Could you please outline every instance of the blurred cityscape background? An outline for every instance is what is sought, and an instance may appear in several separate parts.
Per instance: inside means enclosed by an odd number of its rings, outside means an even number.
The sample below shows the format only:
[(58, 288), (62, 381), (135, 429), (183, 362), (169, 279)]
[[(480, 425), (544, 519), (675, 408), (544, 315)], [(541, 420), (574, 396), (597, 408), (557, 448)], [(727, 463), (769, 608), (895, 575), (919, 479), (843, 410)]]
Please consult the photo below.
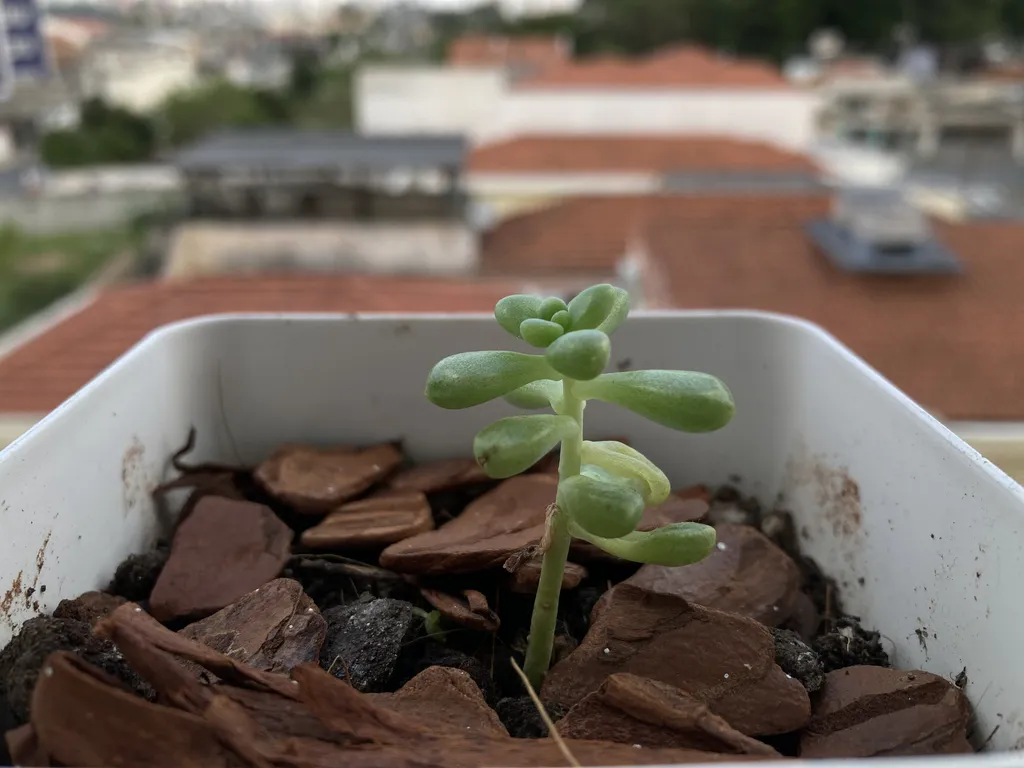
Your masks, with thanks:
[(1024, 75), (1024, 0), (501, 0), (489, 4), (464, 0), (50, 0), (0, 0), (0, 443), (7, 444), (158, 325), (192, 316), (230, 311), (489, 311), (505, 292), (539, 291), (568, 297), (595, 280), (627, 287), (638, 308), (740, 308), (792, 313), (821, 324), (1005, 470), (1024, 480)]

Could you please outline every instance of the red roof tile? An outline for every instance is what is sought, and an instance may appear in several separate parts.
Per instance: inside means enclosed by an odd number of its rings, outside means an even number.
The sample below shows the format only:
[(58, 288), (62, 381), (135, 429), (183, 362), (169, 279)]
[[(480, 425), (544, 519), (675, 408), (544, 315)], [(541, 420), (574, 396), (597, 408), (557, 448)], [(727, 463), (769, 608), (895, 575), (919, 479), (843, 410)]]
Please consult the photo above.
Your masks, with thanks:
[(756, 88), (789, 89), (793, 87), (777, 68), (766, 62), (735, 58), (717, 54), (697, 46), (684, 45), (668, 48), (645, 57), (631, 59), (615, 56), (606, 56), (577, 61), (568, 61), (558, 66), (548, 68), (535, 77), (523, 80), (519, 85), (523, 88), (735, 88), (743, 89)]
[(148, 333), (164, 324), (204, 315), (244, 312), (490, 312), (499, 298), (519, 290), (519, 284), (506, 282), (361, 276), (296, 275), (279, 277), (251, 276), (212, 277), (180, 282), (155, 283), (112, 289), (81, 310), (0, 360), (0, 412), (44, 413), (57, 406)]
[[(548, 207), (510, 217), (485, 234), (481, 246), (481, 269), (489, 275), (554, 275), (583, 271), (589, 274), (607, 274), (614, 270), (630, 242), (643, 234), (648, 223), (664, 215), (686, 215), (691, 218), (716, 217), (730, 210), (735, 198), (705, 195), (618, 195), (571, 198)], [(750, 196), (756, 203), (743, 211), (747, 220), (771, 220), (780, 209), (793, 205), (789, 196), (766, 197), (760, 193)]]
[(804, 230), (805, 222), (829, 212), (829, 197), (823, 193), (792, 195), (695, 195), (579, 198), (508, 220), (487, 236), (483, 257), (485, 270), (497, 274), (584, 274), (607, 279), (631, 242), (644, 246), (648, 299), (660, 300), (660, 306), (695, 309), (755, 309), (801, 316), (826, 328), (928, 409), (947, 419), (1024, 421), (1024, 340), (1014, 329), (1024, 326), (1024, 307), (1019, 288), (1024, 279), (1024, 224), (1008, 222), (935, 223), (935, 235), (959, 256), (966, 272), (957, 276), (888, 276), (851, 274), (838, 269), (812, 245)]
[(606, 136), (527, 135), (478, 147), (471, 153), (468, 168), (473, 172), (563, 173), (614, 172), (664, 173), (674, 171), (715, 171), (722, 170), (819, 172), (817, 166), (809, 157), (763, 142), (725, 138), (718, 136)]
[(511, 217), (484, 235), (481, 245), (481, 269), (488, 274), (549, 275), (586, 270), (602, 274), (612, 270), (620, 257), (629, 238), (642, 232), (642, 224), (651, 207), (658, 205), (656, 198), (633, 196), (609, 196), (571, 199), (553, 206)]
[(551, 67), (560, 65), (569, 60), (569, 51), (564, 39), (552, 36), (527, 36), (505, 37), (478, 35), (468, 35), (455, 39), (450, 45), (447, 52), (447, 64), (455, 66), (509, 67), (521, 75), (535, 75)]
[(823, 195), (766, 200), (758, 198), (678, 201), (676, 209), (649, 223), (646, 238), (653, 282), (664, 285), (672, 307), (712, 309), (742, 308), (780, 312), (809, 319), (830, 331), (923, 406), (947, 419), (1024, 421), (1024, 339), (1016, 330), (1024, 325), (1024, 304), (1019, 293), (1024, 278), (1024, 225), (1013, 223), (936, 224), (936, 236), (955, 252), (964, 263), (965, 273), (958, 276), (888, 276), (851, 274), (835, 268), (811, 243), (802, 229), (807, 219), (827, 213), (828, 199)]

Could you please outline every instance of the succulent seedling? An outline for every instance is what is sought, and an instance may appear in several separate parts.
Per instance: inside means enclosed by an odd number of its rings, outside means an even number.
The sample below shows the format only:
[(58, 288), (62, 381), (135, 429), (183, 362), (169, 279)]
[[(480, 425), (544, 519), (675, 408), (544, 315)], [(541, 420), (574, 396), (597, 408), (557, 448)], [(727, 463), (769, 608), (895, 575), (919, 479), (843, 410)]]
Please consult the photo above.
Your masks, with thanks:
[(620, 442), (583, 440), (583, 410), (588, 399), (616, 404), (666, 427), (687, 432), (712, 432), (728, 424), (735, 408), (728, 388), (715, 376), (690, 371), (652, 370), (604, 373), (610, 357), (610, 335), (625, 321), (629, 308), (628, 292), (605, 283), (585, 289), (567, 304), (562, 299), (513, 294), (497, 302), (494, 315), (503, 329), (543, 352), (481, 351), (460, 353), (443, 359), (429, 373), (425, 395), (434, 404), (447, 409), (464, 409), (502, 397), (516, 407), (531, 410), (551, 409), (553, 413), (504, 417), (481, 430), (474, 440), (474, 457), (490, 477), (501, 479), (522, 473), (560, 445), (559, 478), (555, 503), (548, 508), (541, 574), (533, 611), (524, 668), (533, 687), (538, 688), (550, 664), (562, 578), (572, 538), (580, 538), (618, 557), (635, 562), (677, 566), (698, 562), (712, 551), (716, 542), (714, 528), (696, 523), (678, 523), (647, 531), (636, 531), (645, 508), (664, 502), (672, 490), (665, 474), (641, 453)]

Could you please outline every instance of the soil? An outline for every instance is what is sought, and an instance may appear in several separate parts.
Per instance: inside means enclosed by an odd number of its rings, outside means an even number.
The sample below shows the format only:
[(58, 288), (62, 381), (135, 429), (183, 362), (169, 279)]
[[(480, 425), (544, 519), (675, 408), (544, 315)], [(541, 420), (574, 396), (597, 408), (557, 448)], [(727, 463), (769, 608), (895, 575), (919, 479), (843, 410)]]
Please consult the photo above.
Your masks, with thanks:
[[(340, 505), (388, 494), (422, 494), (430, 506), (434, 528), (423, 541), (432, 542), (473, 503), (475, 510), (488, 503), (511, 520), (511, 510), (489, 501), (501, 494), (500, 483), (483, 478), (469, 459), (410, 468), (394, 462), (395, 446), (325, 450), (305, 447), (293, 462), (289, 445), (274, 453), (272, 469), (187, 465), (182, 458), (191, 444), (173, 458), (181, 477), (164, 487), (192, 488), (184, 510), (192, 521), (152, 550), (128, 558), (116, 569), (106, 593), (116, 599), (94, 592), (60, 609), (66, 618), (41, 617), (28, 621), (0, 656), (0, 728), (9, 732), (8, 742), (22, 754), (56, 755), (46, 741), (45, 714), (29, 710), (32, 698), (43, 669), (61, 659), (54, 652), (66, 651), (134, 695), (153, 702), (168, 680), (156, 667), (133, 667), (130, 661), (143, 657), (141, 635), (146, 634), (161, 653), (179, 654), (183, 660), (177, 671), (205, 666), (211, 672), (199, 679), (241, 685), (238, 676), (277, 673), (281, 670), (258, 666), (257, 658), (313, 658), (341, 685), (372, 696), (400, 697), (414, 685), (418, 694), (435, 695), (423, 675), (435, 666), (456, 670), (463, 676), (443, 683), (460, 690), (460, 706), (491, 708), (511, 738), (524, 740), (522, 755), (499, 750), (497, 754), (523, 765), (535, 764), (531, 744), (547, 741), (548, 730), (510, 662), (522, 664), (533, 601), (527, 579), (512, 579), (507, 569), (534, 556), (529, 546), (494, 560), (502, 541), (529, 541), (539, 510), (526, 510), (518, 528), (509, 521), (500, 531), (488, 528), (487, 563), (505, 561), (505, 567), (465, 568), (454, 563), (478, 562), (464, 551), (475, 544), (472, 536), (455, 547), (439, 548), (438, 560), (412, 574), (381, 567), (381, 552), (394, 544), (393, 525), (374, 545), (372, 519), (356, 545), (323, 551), (302, 544), (324, 540), (315, 536), (303, 536)], [(800, 575), (796, 583), (780, 586), (772, 604), (749, 606), (742, 596), (759, 595), (765, 578), (747, 563), (733, 566), (723, 556), (718, 566), (702, 572), (706, 608), (716, 609), (711, 594), (727, 595), (722, 604), (738, 615), (715, 614), (725, 626), (739, 623), (750, 638), (767, 632), (764, 647), (774, 648), (774, 659), (748, 662), (739, 657), (729, 662), (748, 670), (764, 662), (798, 690), (808, 714), (816, 707), (829, 673), (866, 666), (888, 667), (890, 662), (875, 628), (865, 628), (857, 617), (843, 614), (840, 591), (815, 562), (802, 555), (792, 519), (784, 509), (770, 509), (728, 485), (709, 492), (702, 488), (677, 489), (676, 496), (691, 505), (703, 503), (701, 520), (730, 531), (727, 541), (737, 541), (735, 525), (755, 530), (740, 539), (758, 538), (745, 553), (791, 559)], [(187, 539), (190, 530), (204, 530), (201, 516), (226, 513), (210, 511), (223, 501), (264, 505), (291, 530), (290, 554), (280, 554), (280, 536), (272, 536), (262, 522), (262, 536), (249, 536), (254, 542), (243, 559), (215, 563), (226, 584), (239, 582), (238, 595), (216, 593), (219, 603), (202, 603), (206, 617), (254, 594), (245, 578), (232, 577), (260, 557), (265, 571), (268, 562), (284, 563), (272, 577), (302, 592), (301, 601), (266, 603), (284, 611), (241, 657), (234, 653), (222, 662), (196, 658), (159, 634), (159, 625), (134, 635), (126, 610), (149, 610), (150, 598), (163, 576), (177, 568), (174, 558), (209, 556)], [(608, 667), (601, 677), (621, 672), (641, 676), (624, 688), (593, 690), (577, 705), (545, 687), (540, 692), (555, 723), (573, 711), (573, 730), (602, 732), (596, 713), (605, 718), (626, 693), (653, 711), (665, 701), (686, 700), (698, 721), (665, 725), (673, 719), (655, 715), (635, 727), (656, 747), (693, 750), (694, 759), (709, 759), (706, 744), (730, 744), (742, 754), (799, 755), (803, 727), (782, 732), (739, 723), (725, 704), (697, 689), (681, 690), (671, 680), (646, 681), (658, 674), (629, 667), (628, 654), (619, 662), (607, 645), (594, 661)], [(593, 644), (596, 617), (606, 624), (623, 598), (662, 601), (664, 610), (686, 610), (688, 594), (674, 591), (673, 580), (583, 548), (569, 555), (582, 578), (576, 587), (562, 591), (554, 662), (577, 663)], [(294, 623), (287, 610), (320, 613), (327, 628), (289, 636)], [(201, 616), (167, 616), (164, 626), (177, 631)], [(264, 765), (251, 755), (239, 746), (228, 763)], [(212, 651), (224, 651), (230, 644), (217, 635), (201, 641)], [(908, 733), (906, 752), (890, 745), (890, 754), (914, 754), (915, 735)], [(373, 736), (369, 741), (383, 749), (398, 749), (388, 738)], [(611, 765), (621, 758), (610, 746), (598, 762)], [(160, 705), (189, 709), (173, 696), (159, 697)], [(550, 472), (551, 462), (544, 461), (532, 471), (539, 476)], [(69, 680), (79, 673), (73, 662), (63, 665)], [(215, 621), (230, 623), (231, 610), (222, 610)], [(247, 669), (257, 663), (251, 672), (229, 673), (232, 664)], [(668, 762), (686, 762), (688, 753), (679, 752)], [(956, 727), (958, 709), (943, 721)], [(745, 751), (734, 745), (751, 745), (756, 738), (758, 749)], [(928, 744), (961, 744), (959, 737)], [(340, 476), (339, 465), (354, 478), (350, 483)], [(640, 753), (634, 759), (640, 764), (654, 755)], [(830, 733), (830, 740), (812, 743), (846, 743)], [(0, 745), (0, 763), (11, 760)], [(317, 463), (334, 461), (329, 473)], [(284, 656), (275, 653), (283, 645), (291, 651)], [(81, 721), (82, 734), (89, 732), (89, 722)], [(746, 584), (743, 579), (757, 579), (762, 584)], [(412, 732), (395, 725), (406, 738)], [(711, 720), (715, 738), (707, 736)], [(388, 505), (361, 505), (364, 510)], [(536, 761), (550, 760), (551, 752)]]

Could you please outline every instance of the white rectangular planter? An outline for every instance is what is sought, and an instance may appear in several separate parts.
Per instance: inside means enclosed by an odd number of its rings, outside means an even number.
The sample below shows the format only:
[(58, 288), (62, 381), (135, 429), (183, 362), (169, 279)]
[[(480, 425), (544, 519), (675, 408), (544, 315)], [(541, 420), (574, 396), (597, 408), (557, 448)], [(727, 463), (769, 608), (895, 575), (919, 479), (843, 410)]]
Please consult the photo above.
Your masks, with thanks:
[[(697, 369), (719, 375), (733, 391), (737, 408), (735, 420), (721, 432), (699, 436), (681, 435), (599, 402), (588, 406), (586, 432), (596, 438), (623, 435), (665, 470), (675, 485), (734, 482), (771, 505), (780, 495), (804, 534), (802, 545), (841, 585), (845, 608), (887, 635), (895, 663), (953, 677), (966, 667), (982, 739), (998, 727), (988, 748), (1006, 751), (1024, 743), (1024, 599), (1024, 491), (819, 328), (790, 318), (749, 312), (636, 314), (613, 337), (613, 363), (624, 367)], [(401, 438), (412, 457), (421, 459), (468, 455), (475, 431), (508, 408), (500, 403), (454, 413), (431, 406), (423, 396), (424, 379), (434, 362), (455, 351), (517, 347), (489, 316), (349, 316), (224, 316), (181, 323), (154, 333), (0, 455), (0, 647), (21, 622), (67, 598), (105, 585), (122, 558), (150, 544), (158, 527), (149, 491), (167, 476), (169, 456), (185, 442), (190, 426), (198, 429), (198, 448), (190, 460), (258, 461), (284, 441), (363, 443)], [(1024, 765), (1024, 755), (1009, 754), (954, 761)]]

